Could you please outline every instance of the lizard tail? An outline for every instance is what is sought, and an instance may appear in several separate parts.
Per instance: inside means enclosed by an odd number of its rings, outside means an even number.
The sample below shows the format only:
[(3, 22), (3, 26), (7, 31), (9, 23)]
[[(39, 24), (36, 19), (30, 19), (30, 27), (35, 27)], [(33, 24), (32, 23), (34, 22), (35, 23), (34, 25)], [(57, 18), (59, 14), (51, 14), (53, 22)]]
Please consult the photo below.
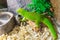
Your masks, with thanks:
[(54, 26), (49, 19), (45, 18), (44, 19), (42, 22), (46, 25), (47, 25), (47, 26), (49, 29), (52, 35), (54, 40), (57, 40), (57, 36), (58, 37), (55, 29)]

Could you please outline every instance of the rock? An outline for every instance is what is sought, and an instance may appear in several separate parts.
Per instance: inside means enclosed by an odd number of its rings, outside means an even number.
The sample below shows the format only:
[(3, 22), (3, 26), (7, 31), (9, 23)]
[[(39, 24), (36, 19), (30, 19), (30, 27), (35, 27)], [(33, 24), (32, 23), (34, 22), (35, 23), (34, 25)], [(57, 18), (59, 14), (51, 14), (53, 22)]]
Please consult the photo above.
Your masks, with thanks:
[(21, 8), (25, 8), (25, 6), (29, 3), (30, 3), (31, 0), (7, 0), (8, 10), (12, 12), (13, 12), (14, 15), (17, 15), (16, 11), (17, 9), (23, 7)]

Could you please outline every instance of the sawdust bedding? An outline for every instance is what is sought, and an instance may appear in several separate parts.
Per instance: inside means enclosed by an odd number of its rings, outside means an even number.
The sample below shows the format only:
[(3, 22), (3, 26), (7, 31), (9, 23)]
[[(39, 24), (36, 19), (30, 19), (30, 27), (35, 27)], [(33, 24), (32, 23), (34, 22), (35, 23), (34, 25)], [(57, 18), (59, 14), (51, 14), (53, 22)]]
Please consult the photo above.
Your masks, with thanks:
[(23, 26), (24, 25), (20, 26), (16, 26), (10, 33), (1, 35), (0, 38), (0, 40), (52, 40), (53, 39), (50, 33), (48, 28), (47, 27), (43, 27), (42, 30), (42, 32), (40, 31), (37, 32), (32, 29), (34, 28), (29, 25)]

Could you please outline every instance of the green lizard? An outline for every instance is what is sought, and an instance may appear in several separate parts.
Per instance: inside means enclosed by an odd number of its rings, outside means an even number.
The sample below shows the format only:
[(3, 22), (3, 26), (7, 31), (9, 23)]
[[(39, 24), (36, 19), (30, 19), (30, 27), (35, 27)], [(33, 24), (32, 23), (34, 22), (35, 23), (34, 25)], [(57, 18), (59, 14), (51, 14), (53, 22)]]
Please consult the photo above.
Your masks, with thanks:
[(18, 14), (23, 16), (24, 17), (29, 20), (34, 21), (38, 28), (39, 26), (40, 28), (40, 22), (43, 22), (46, 26), (47, 24), (47, 26), (49, 29), (54, 39), (55, 40), (57, 39), (57, 34), (55, 30), (53, 25), (48, 18), (45, 17), (45, 15), (40, 15), (42, 14), (32, 12), (28, 12), (28, 11), (21, 8), (20, 7), (17, 11)]

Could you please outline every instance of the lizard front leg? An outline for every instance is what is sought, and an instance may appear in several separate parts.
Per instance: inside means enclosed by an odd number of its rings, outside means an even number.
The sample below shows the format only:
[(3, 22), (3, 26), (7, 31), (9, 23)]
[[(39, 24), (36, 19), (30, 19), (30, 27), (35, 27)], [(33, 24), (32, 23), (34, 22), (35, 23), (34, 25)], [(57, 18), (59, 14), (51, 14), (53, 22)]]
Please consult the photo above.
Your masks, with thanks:
[(24, 16), (21, 21), (21, 25), (26, 26), (27, 22), (26, 23), (27, 20)]
[(24, 16), (21, 21), (26, 21), (26, 18)]

